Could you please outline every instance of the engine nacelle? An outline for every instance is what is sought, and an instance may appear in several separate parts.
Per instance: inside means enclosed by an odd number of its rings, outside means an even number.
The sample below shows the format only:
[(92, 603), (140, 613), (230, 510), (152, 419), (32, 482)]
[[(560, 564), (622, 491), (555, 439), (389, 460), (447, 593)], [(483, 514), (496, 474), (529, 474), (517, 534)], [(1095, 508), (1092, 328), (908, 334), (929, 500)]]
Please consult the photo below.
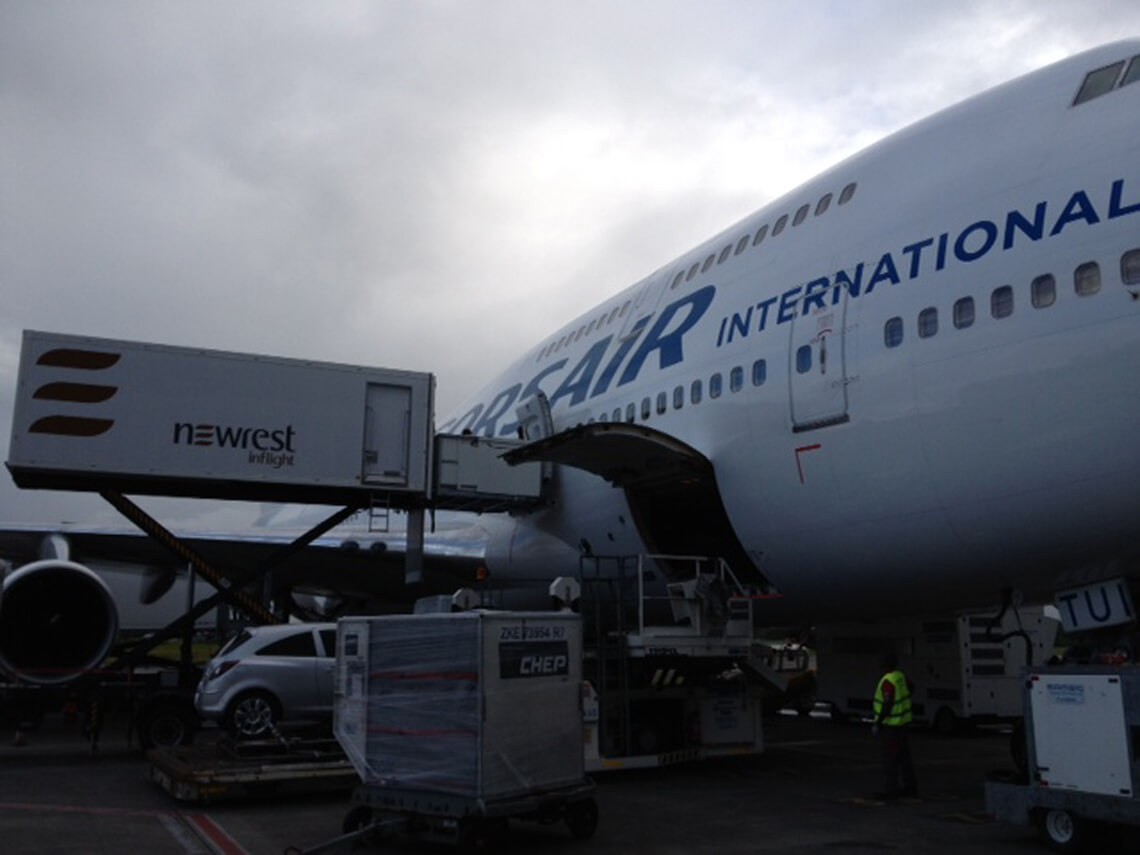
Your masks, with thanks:
[(50, 558), (25, 565), (6, 577), (0, 595), (0, 669), (29, 683), (46, 684), (64, 683), (99, 665), (110, 653), (118, 632), (118, 613), (110, 588), (93, 572), (78, 563)]

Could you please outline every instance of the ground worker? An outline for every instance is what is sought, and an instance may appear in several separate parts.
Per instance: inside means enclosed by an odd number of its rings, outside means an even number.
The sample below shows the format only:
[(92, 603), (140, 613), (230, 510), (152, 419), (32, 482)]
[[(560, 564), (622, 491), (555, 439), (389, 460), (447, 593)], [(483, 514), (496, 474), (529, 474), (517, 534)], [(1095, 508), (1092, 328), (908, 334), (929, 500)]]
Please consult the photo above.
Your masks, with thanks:
[(917, 784), (909, 746), (908, 729), (913, 717), (911, 703), (913, 687), (898, 666), (897, 654), (891, 651), (883, 655), (882, 665), (885, 672), (879, 681), (874, 698), (874, 722), (872, 730), (881, 742), (885, 788), (877, 797), (885, 800), (917, 795)]

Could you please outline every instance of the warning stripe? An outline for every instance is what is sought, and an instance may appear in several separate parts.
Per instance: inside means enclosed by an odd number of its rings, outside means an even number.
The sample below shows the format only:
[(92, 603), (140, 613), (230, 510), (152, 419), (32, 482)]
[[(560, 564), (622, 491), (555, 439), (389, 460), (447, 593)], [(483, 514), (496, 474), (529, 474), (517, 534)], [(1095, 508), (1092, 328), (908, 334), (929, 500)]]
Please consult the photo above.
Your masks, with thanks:
[(42, 386), (35, 391), (33, 398), (41, 400), (50, 400), (80, 403), (99, 403), (107, 400), (114, 396), (119, 389), (115, 386), (97, 385), (63, 382), (52, 382)]
[(116, 364), (121, 358), (121, 354), (85, 350), (70, 348), (57, 348), (45, 352), (38, 357), (36, 364), (40, 365), (88, 370), (104, 370)]
[(202, 839), (206, 843), (219, 855), (248, 855), (247, 850), (238, 843), (214, 821), (208, 816), (204, 814), (182, 814), (181, 816)]

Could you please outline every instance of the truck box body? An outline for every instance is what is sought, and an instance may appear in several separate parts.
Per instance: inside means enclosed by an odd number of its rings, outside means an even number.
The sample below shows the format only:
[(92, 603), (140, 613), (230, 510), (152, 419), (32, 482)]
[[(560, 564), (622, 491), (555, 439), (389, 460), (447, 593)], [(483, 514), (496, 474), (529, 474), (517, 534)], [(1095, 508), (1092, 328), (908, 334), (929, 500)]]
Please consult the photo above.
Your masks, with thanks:
[(338, 654), (334, 714), (334, 732), (366, 786), (441, 793), (493, 801), (580, 784), (584, 774), (581, 709), (581, 621), (574, 613), (471, 612), (340, 619), (338, 626)]
[(135, 493), (269, 501), (350, 502), (370, 493), (423, 494), (429, 488), (433, 378), (427, 374), (207, 350), (24, 331), (8, 466), (18, 486), (30, 488), (116, 490)]

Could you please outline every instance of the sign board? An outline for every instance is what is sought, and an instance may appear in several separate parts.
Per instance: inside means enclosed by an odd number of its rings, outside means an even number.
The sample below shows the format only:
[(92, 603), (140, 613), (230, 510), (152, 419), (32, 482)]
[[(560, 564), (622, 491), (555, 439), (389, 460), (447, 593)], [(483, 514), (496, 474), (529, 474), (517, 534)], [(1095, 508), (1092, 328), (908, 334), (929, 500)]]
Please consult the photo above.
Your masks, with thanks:
[(20, 487), (73, 490), (116, 490), (129, 493), (270, 501), (350, 503), (375, 492), (392, 496), (423, 496), (429, 487), (434, 379), (428, 374), (180, 347), (24, 331), (8, 466)]
[(1059, 592), (1056, 596), (1055, 604), (1060, 613), (1062, 624), (1066, 632), (1078, 632), (1125, 624), (1136, 619), (1127, 583), (1122, 579), (1113, 579)]

